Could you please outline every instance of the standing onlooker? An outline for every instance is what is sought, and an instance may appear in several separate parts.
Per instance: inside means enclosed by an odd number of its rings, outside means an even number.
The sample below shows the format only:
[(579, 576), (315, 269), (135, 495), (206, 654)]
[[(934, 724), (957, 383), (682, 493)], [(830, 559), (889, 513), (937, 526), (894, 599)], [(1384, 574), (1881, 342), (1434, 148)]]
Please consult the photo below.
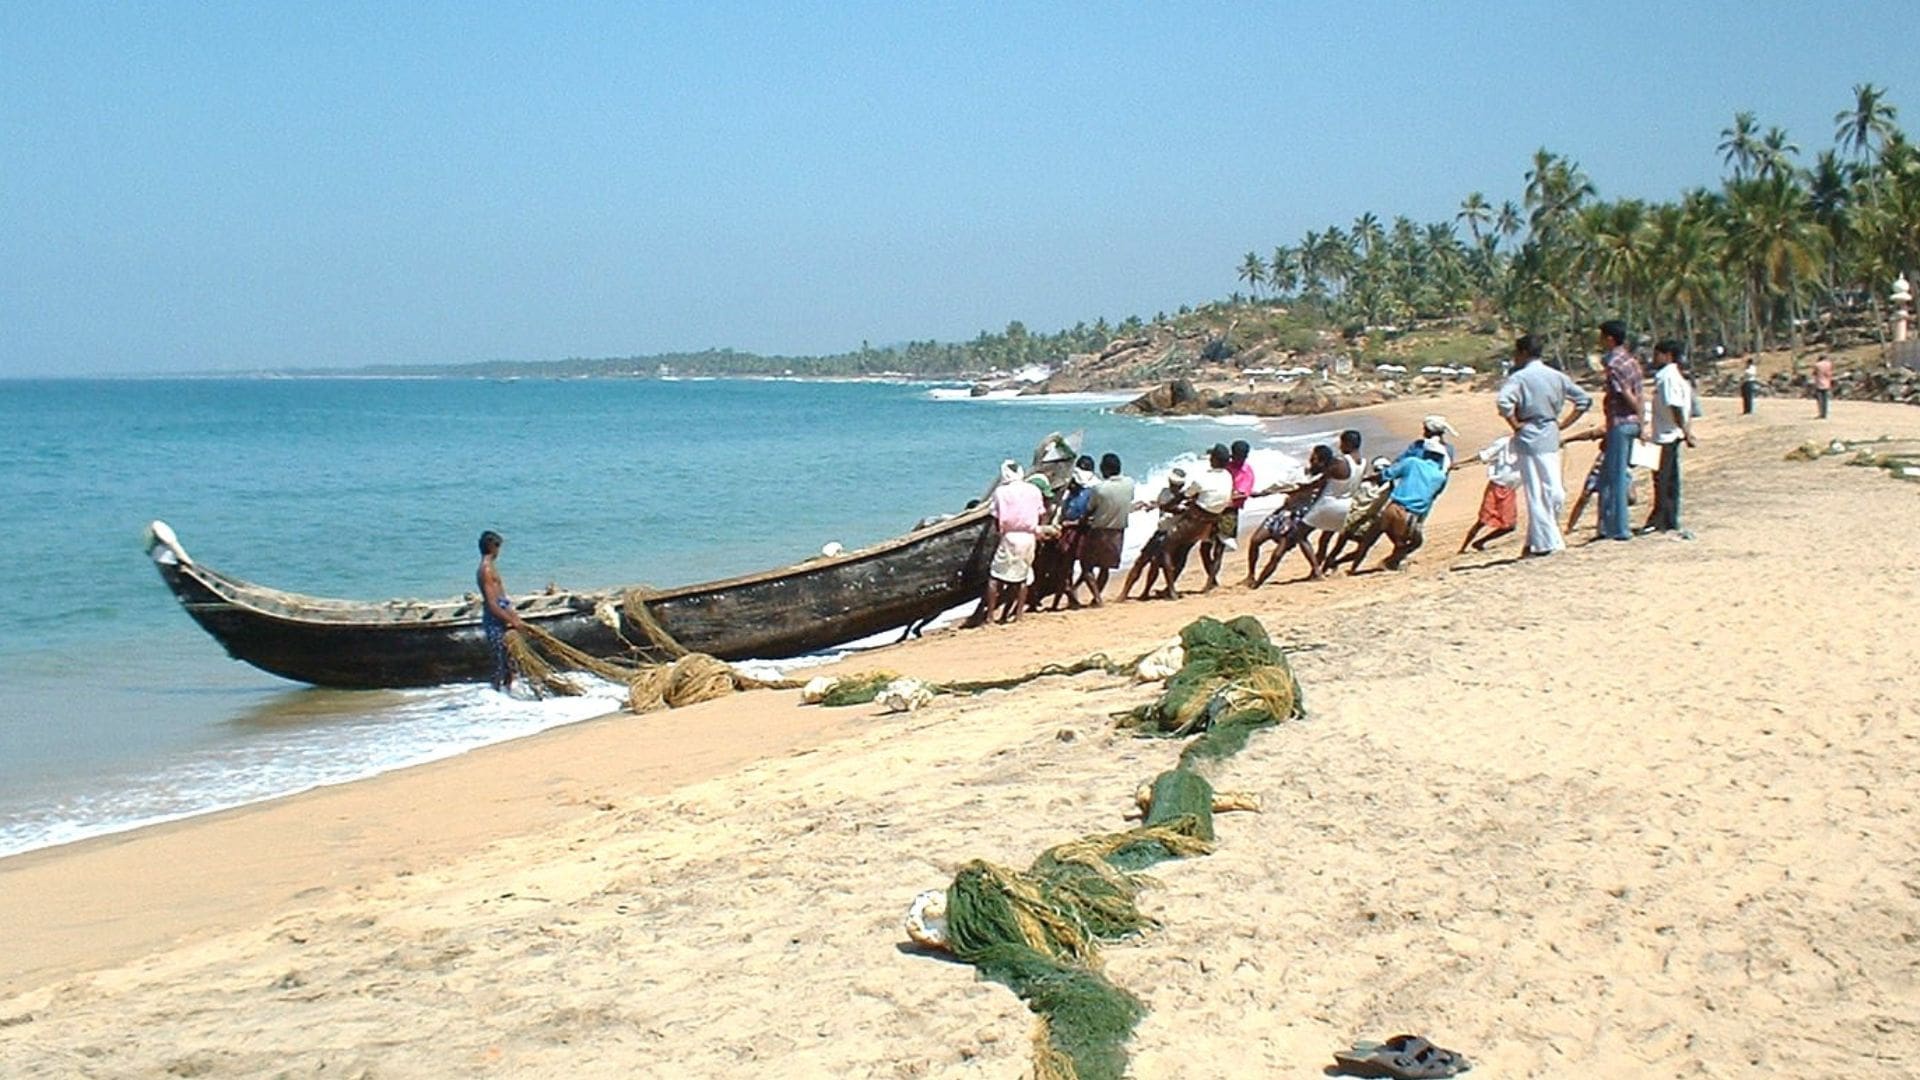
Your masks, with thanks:
[[(1514, 346), (1514, 371), (1503, 384), (1498, 394), (1498, 409), (1513, 431), (1513, 448), (1528, 508), (1527, 541), (1522, 555), (1548, 555), (1564, 549), (1565, 543), (1558, 522), (1566, 501), (1561, 476), (1560, 431), (1576, 422), (1592, 406), (1592, 398), (1563, 372), (1540, 361), (1540, 349), (1532, 335), (1522, 335)], [(1565, 417), (1561, 415), (1570, 399), (1574, 410)]]
[(1834, 383), (1833, 378), (1834, 370), (1830, 356), (1822, 355), (1814, 362), (1812, 370), (1812, 384), (1818, 408), (1818, 418), (1823, 420), (1828, 419), (1830, 402)]
[(1102, 605), (1102, 594), (1112, 571), (1121, 565), (1126, 527), (1136, 493), (1134, 481), (1121, 473), (1121, 461), (1117, 454), (1105, 453), (1100, 460), (1099, 469), (1101, 478), (1092, 488), (1091, 502), (1080, 550), (1081, 579), (1089, 588), (1094, 606)]
[(1640, 366), (1626, 346), (1627, 329), (1621, 320), (1609, 320), (1600, 326), (1600, 339), (1604, 350), (1605, 390), (1603, 406), (1606, 428), (1603, 444), (1603, 460), (1600, 490), (1600, 534), (1602, 538), (1623, 541), (1631, 539), (1632, 533), (1629, 517), (1630, 458), (1633, 443), (1640, 437), (1644, 392), (1643, 376)]
[(1681, 345), (1668, 339), (1656, 346), (1654, 357), (1656, 365), (1653, 423), (1654, 441), (1662, 448), (1655, 478), (1653, 507), (1643, 531), (1673, 531), (1684, 538), (1692, 538), (1680, 525), (1681, 489), (1681, 447), (1696, 445), (1691, 429), (1692, 392), (1679, 364)]
[(1744, 416), (1753, 414), (1760, 387), (1756, 361), (1750, 357), (1744, 369), (1741, 386)]

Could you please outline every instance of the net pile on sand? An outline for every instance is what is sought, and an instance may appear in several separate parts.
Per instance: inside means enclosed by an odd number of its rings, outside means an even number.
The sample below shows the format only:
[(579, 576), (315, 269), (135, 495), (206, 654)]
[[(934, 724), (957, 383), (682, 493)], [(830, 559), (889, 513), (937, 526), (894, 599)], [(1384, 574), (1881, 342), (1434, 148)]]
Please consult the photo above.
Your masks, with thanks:
[[(1850, 452), (1854, 454), (1847, 464), (1882, 469), (1893, 478), (1907, 480), (1920, 480), (1920, 440), (1906, 439), (1883, 435), (1869, 440), (1832, 440), (1824, 445), (1817, 442), (1805, 443), (1786, 454), (1785, 459), (1791, 461), (1809, 461)], [(1878, 447), (1883, 449), (1871, 450), (1867, 447)]]
[(1201, 761), (1229, 757), (1243, 747), (1252, 731), (1299, 716), (1303, 710), (1300, 690), (1282, 651), (1272, 643), (1258, 620), (1246, 615), (1225, 623), (1209, 618), (1198, 619), (1180, 631), (1185, 663), (1168, 681), (1162, 697), (1123, 716), (1120, 722), (1142, 736), (1181, 737), (1199, 734), (1181, 754), (1183, 768)]
[(1034, 1041), (1034, 1075), (1040, 1080), (1120, 1080), (1126, 1069), (1125, 1043), (1146, 1009), (1138, 999), (1103, 975), (1096, 945), (1137, 935), (1155, 925), (1134, 902), (1149, 880), (1140, 872), (1159, 863), (1213, 851), (1215, 809), (1259, 808), (1255, 798), (1217, 793), (1201, 769), (1240, 750), (1254, 731), (1300, 715), (1300, 691), (1280, 650), (1272, 645), (1258, 621), (1246, 616), (1226, 624), (1202, 618), (1181, 631), (1185, 660), (1157, 701), (1126, 716), (1125, 724), (1144, 734), (1193, 735), (1176, 768), (1161, 773), (1135, 795), (1145, 811), (1143, 825), (1126, 831), (1091, 836), (1047, 849), (1023, 872), (977, 860), (964, 865), (944, 893), (921, 894), (907, 916), (908, 935), (922, 945), (944, 949), (978, 968), (980, 977), (1005, 984), (1038, 1016)]
[(510, 663), (537, 695), (578, 696), (587, 689), (567, 672), (582, 672), (628, 688), (628, 708), (637, 714), (667, 707), (677, 708), (719, 698), (741, 690), (797, 687), (798, 683), (786, 680), (762, 680), (751, 677), (710, 655), (678, 649), (674, 661), (659, 664), (591, 656), (531, 624), (524, 631), (510, 630), (505, 638)]

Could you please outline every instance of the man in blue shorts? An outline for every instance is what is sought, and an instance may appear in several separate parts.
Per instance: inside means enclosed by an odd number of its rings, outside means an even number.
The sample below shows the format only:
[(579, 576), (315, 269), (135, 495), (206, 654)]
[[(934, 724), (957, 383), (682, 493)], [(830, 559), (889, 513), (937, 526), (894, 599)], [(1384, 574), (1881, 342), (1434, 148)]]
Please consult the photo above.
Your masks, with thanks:
[(526, 630), (526, 625), (514, 608), (506, 593), (495, 564), (504, 539), (496, 532), (487, 529), (478, 540), (481, 559), (475, 576), (483, 601), (482, 623), (493, 661), (493, 668), (490, 681), (494, 689), (510, 693), (514, 675), (507, 653), (505, 636), (508, 629)]

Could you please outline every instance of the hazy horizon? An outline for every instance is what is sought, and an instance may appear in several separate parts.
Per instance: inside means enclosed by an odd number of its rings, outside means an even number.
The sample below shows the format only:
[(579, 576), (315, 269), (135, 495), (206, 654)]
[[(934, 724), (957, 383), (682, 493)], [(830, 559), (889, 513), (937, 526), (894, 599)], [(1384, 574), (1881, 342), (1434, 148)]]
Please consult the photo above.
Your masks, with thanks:
[(1029, 3), (976, 11), (914, 6), (478, 9), (460, 7), (10, 4), (0, 11), (0, 174), (0, 376), (137, 375), (643, 356), (717, 348), (800, 356), (856, 351), (863, 341), (963, 340), (1018, 319), (1036, 331), (1177, 309), (1234, 293), (1239, 259), (1365, 212), (1450, 221), (1468, 191), (1518, 202), (1529, 157), (1541, 145), (1579, 161), (1604, 196), (1664, 199), (1720, 179), (1719, 134), (1739, 109), (1786, 129), (1807, 160), (1825, 146), (1856, 82), (1879, 83), (1912, 127), (1920, 67), (1894, 29), (1911, 23), (1907, 6), (1872, 2), (1832, 13), (1787, 3), (1563, 7), (1358, 6), (1316, 2), (1259, 10), (1094, 9)]

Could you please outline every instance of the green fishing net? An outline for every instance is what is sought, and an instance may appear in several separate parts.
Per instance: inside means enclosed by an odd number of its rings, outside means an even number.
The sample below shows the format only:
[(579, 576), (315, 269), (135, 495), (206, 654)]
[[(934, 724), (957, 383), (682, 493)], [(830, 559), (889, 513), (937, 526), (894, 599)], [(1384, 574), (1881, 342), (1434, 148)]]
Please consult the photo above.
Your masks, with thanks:
[(1176, 768), (1160, 773), (1150, 784), (1145, 821), (1135, 829), (1091, 836), (1050, 847), (1023, 872), (976, 860), (960, 868), (946, 894), (945, 943), (956, 956), (976, 966), (980, 976), (1009, 986), (1038, 1017), (1033, 1059), (1036, 1080), (1120, 1080), (1126, 1070), (1125, 1042), (1144, 1013), (1143, 1003), (1102, 975), (1096, 945), (1140, 934), (1157, 924), (1135, 902), (1149, 880), (1139, 872), (1169, 860), (1208, 853), (1213, 849), (1215, 790), (1196, 766), (1236, 753), (1254, 731), (1300, 714), (1300, 693), (1284, 657), (1255, 618), (1242, 617), (1224, 623), (1203, 617), (1181, 631), (1186, 662), (1157, 701), (1134, 711), (1126, 722), (1146, 735), (1198, 735), (1186, 747)]
[(1189, 749), (1194, 762), (1229, 756), (1245, 745), (1247, 735), (1257, 728), (1297, 716), (1301, 709), (1299, 688), (1282, 651), (1272, 644), (1260, 622), (1248, 615), (1225, 622), (1201, 617), (1183, 629), (1180, 636), (1185, 653), (1184, 666), (1169, 679), (1161, 698), (1128, 713), (1122, 724), (1148, 736), (1183, 737), (1202, 732), (1216, 735), (1197, 750)]

